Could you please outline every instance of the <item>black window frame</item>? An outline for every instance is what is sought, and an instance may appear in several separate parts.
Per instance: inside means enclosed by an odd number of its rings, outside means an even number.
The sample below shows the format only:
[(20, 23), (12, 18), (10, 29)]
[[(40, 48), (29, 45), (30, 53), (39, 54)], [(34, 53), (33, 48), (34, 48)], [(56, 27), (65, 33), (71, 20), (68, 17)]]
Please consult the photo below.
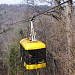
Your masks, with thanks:
[[(30, 52), (31, 51), (31, 55), (32, 54), (32, 52), (34, 57), (32, 59), (33, 63), (32, 61), (31, 64), (37, 64), (46, 62), (46, 48), (41, 48), (43, 49), (39, 49), (33, 50), (29, 50), (28, 51), (29, 54)], [(34, 52), (36, 53), (34, 55), (33, 51)], [(42, 54), (42, 58), (41, 56)]]
[[(20, 45), (20, 49), (22, 60), (23, 64), (25, 62), (27, 64), (37, 64), (46, 62), (46, 48), (39, 49), (31, 50), (25, 50), (21, 44)], [(29, 54), (33, 55), (32, 56), (30, 59)], [(43, 61), (42, 62), (42, 60), (43, 60)]]

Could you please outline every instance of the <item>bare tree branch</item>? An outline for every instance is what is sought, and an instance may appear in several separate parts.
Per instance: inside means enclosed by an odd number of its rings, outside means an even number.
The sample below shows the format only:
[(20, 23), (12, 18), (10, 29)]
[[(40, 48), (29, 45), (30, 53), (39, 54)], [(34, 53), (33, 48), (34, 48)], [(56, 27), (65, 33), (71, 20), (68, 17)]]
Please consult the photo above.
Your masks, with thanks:
[(14, 28), (10, 28), (6, 29), (5, 31), (5, 29), (1, 32), (0, 33), (1, 34), (2, 34), (8, 31), (13, 29)]

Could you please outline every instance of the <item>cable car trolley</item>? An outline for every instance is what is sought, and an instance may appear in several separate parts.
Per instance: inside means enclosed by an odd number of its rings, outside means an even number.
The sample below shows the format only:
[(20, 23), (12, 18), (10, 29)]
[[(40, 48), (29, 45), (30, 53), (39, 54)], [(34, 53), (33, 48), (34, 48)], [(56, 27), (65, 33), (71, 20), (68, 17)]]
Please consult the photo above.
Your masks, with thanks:
[(31, 40), (27, 38), (22, 39), (20, 42), (20, 46), (21, 56), (21, 60), (24, 67), (26, 67), (27, 70), (32, 70), (36, 69), (45, 68), (46, 66), (46, 45), (42, 42), (38, 40), (35, 39), (35, 34), (32, 21), (31, 22)]

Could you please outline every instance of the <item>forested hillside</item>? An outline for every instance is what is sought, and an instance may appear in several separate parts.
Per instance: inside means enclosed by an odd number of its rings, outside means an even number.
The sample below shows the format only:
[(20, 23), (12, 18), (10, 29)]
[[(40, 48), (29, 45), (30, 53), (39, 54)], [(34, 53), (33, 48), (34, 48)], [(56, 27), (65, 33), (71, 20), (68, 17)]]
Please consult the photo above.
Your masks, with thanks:
[[(12, 61), (12, 57), (16, 60), (13, 60), (13, 61), (15, 64), (15, 68), (16, 69), (12, 68), (13, 72), (13, 75), (36, 75), (36, 71), (26, 71), (25, 68), (21, 68), (20, 57), (20, 51), (19, 42), (22, 38), (27, 37), (29, 37), (30, 31), (30, 21), (25, 21), (30, 17), (32, 17), (33, 13), (36, 14), (40, 12), (42, 12), (50, 8), (49, 6), (38, 6), (32, 7), (34, 6), (20, 5), (0, 5), (0, 74), (3, 75), (12, 75), (12, 73), (10, 73), (11, 69), (10, 65), (12, 65), (13, 64), (9, 61), (11, 60)], [(70, 56), (68, 54), (67, 48), (67, 44), (66, 27), (66, 22), (64, 14), (64, 10), (63, 9), (63, 14), (62, 19), (58, 19), (54, 16), (53, 18), (53, 15), (49, 14), (46, 13), (36, 17), (34, 20), (34, 26), (36, 34), (36, 38), (39, 40), (43, 41), (46, 44), (47, 48), (46, 54), (47, 58), (47, 68), (39, 70), (40, 75), (75, 75), (75, 38), (75, 20), (74, 22), (75, 16), (75, 7), (73, 7), (72, 16), (73, 35), (73, 48), (72, 48)], [(70, 57), (72, 59), (67, 59)], [(15, 54), (15, 58), (14, 56), (13, 54)], [(71, 74), (68, 73), (70, 72)], [(10, 56), (11, 58), (10, 60)]]

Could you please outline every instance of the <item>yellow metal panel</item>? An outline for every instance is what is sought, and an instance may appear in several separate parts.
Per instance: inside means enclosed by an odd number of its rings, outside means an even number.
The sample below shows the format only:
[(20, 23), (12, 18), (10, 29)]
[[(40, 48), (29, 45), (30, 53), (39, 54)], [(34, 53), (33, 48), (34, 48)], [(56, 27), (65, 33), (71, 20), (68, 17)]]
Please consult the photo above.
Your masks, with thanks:
[(26, 50), (33, 50), (37, 49), (46, 48), (46, 46), (43, 42), (39, 41), (31, 41), (26, 38), (24, 40), (23, 38), (20, 42), (20, 43), (24, 48)]
[(21, 60), (22, 62), (22, 58), (21, 56)]
[(26, 66), (26, 63), (24, 61), (24, 66)]
[(25, 66), (27, 70), (31, 70), (35, 69), (44, 68), (46, 67), (46, 63), (38, 64), (33, 64), (29, 65), (24, 62), (24, 66)]
[(20, 43), (20, 44), (24, 43), (25, 44), (31, 41), (27, 38), (25, 38), (21, 40)]

